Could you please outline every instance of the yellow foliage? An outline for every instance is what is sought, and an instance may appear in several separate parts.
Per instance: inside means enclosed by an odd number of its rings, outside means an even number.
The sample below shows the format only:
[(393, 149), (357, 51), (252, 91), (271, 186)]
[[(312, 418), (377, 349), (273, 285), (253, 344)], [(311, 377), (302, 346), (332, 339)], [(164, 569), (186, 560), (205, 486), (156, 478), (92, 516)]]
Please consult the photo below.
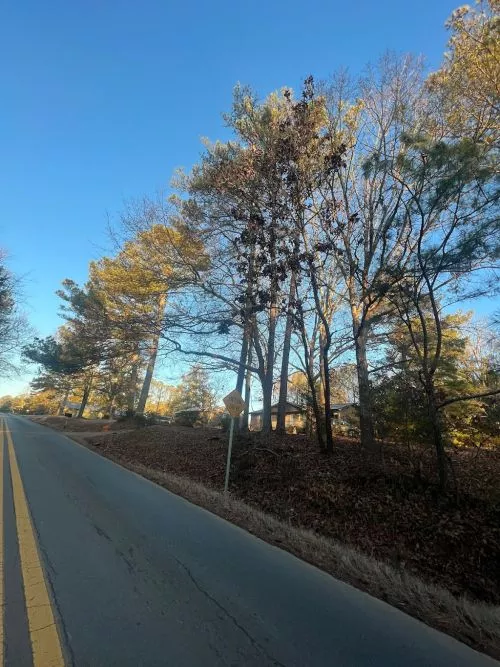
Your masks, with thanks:
[(187, 230), (176, 229), (160, 224), (155, 224), (151, 228), (139, 232), (133, 240), (126, 242), (119, 253), (114, 257), (105, 257), (90, 264), (90, 280), (108, 307), (125, 318), (131, 314), (139, 315), (157, 311), (159, 307), (164, 308), (168, 292), (172, 287), (187, 279), (190, 265), (199, 266), (203, 259), (203, 250), (199, 242), (188, 234)]
[(465, 136), (488, 143), (496, 143), (499, 137), (500, 83), (500, 0), (487, 0), (477, 2), (475, 6), (464, 5), (455, 10), (446, 24), (452, 35), (448, 43), (449, 50), (446, 54), (441, 68), (430, 76), (428, 81), (429, 89), (437, 95), (437, 103), (445, 125), (445, 131), (456, 137)]

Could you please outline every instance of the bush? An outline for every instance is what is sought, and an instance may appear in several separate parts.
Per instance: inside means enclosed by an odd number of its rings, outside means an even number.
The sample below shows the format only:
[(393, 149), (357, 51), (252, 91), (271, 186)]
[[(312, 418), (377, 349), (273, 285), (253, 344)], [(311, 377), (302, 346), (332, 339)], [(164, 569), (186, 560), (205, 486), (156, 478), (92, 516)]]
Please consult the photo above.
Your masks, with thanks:
[(177, 425), (189, 427), (194, 427), (195, 423), (199, 420), (199, 412), (193, 411), (182, 411), (184, 412), (179, 412), (175, 415), (174, 422)]
[(156, 423), (152, 419), (151, 422), (147, 416), (143, 414), (136, 414), (134, 411), (128, 410), (125, 414), (121, 416), (117, 419), (117, 422), (130, 424), (132, 427), (139, 428), (146, 427), (152, 423)]
[(146, 415), (142, 414), (136, 414), (132, 419), (132, 421), (135, 425), (137, 427), (144, 427), (148, 425), (148, 419)]

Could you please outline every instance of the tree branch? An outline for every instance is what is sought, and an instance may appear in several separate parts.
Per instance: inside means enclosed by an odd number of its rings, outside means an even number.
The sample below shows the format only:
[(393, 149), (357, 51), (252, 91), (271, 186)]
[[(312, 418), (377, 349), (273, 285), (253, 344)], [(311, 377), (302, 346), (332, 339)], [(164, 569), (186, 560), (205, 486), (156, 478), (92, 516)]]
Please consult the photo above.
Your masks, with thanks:
[(486, 397), (500, 394), (500, 388), (476, 394), (467, 395), (465, 396), (448, 399), (437, 406), (438, 410), (446, 406), (457, 402), (471, 400), (478, 398)]

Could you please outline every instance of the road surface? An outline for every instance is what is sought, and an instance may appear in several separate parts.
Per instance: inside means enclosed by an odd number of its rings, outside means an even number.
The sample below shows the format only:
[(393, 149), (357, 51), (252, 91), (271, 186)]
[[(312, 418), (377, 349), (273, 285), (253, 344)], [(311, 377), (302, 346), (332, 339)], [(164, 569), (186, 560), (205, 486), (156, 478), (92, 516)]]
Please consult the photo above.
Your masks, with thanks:
[(101, 457), (52, 430), (16, 416), (5, 416), (0, 431), (0, 470), (3, 487), (0, 529), (0, 567), (4, 574), (0, 588), (0, 625), (4, 640), (0, 663), (14, 667), (59, 667), (63, 665), (138, 667), (142, 666), (205, 667), (217, 666), (376, 667), (489, 667), (499, 664), (383, 603), (355, 589)]

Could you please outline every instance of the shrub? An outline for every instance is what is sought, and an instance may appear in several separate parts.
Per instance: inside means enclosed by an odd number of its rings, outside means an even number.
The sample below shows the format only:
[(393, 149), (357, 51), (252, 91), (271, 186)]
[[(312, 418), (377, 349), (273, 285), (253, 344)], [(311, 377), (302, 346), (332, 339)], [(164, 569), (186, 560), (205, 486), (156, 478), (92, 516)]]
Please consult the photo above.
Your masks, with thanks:
[(175, 414), (174, 423), (177, 425), (189, 427), (194, 427), (195, 423), (199, 420), (199, 412), (190, 410), (188, 411), (181, 411)]

